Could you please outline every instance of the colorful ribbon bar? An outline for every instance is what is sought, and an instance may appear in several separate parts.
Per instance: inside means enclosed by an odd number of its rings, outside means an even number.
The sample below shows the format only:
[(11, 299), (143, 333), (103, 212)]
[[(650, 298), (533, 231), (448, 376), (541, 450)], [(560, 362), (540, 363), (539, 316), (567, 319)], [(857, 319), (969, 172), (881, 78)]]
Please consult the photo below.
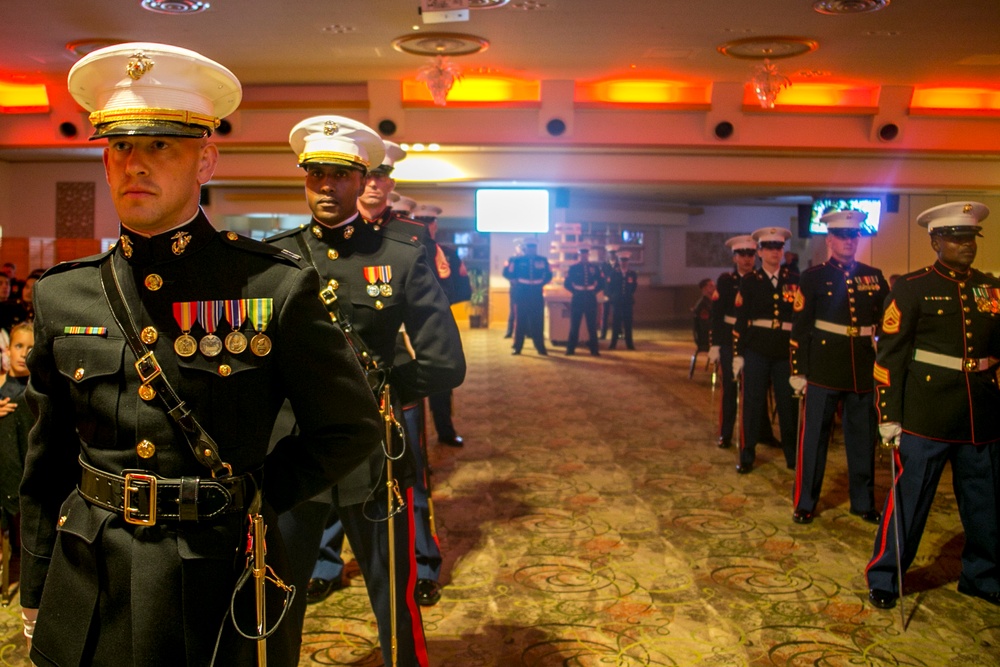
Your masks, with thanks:
[(107, 336), (107, 327), (87, 326), (66, 326), (64, 329), (64, 334), (73, 335), (90, 335)]

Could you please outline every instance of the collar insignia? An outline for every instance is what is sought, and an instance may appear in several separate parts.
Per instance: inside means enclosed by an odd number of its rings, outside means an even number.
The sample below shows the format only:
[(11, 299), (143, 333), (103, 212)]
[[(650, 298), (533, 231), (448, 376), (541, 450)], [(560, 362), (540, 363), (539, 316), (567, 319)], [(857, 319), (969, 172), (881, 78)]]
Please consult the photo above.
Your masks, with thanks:
[(353, 236), (354, 232), (354, 225), (349, 225), (344, 229), (343, 236), (344, 239), (349, 239)]
[(189, 233), (181, 231), (171, 237), (174, 242), (171, 247), (172, 251), (175, 255), (180, 255), (184, 252), (192, 237)]
[(133, 252), (133, 248), (131, 240), (128, 236), (123, 234), (120, 238), (120, 243), (124, 257), (127, 259), (131, 258)]
[(313, 225), (311, 228), (311, 233), (318, 239), (322, 239), (323, 235), (323, 231), (319, 225)]

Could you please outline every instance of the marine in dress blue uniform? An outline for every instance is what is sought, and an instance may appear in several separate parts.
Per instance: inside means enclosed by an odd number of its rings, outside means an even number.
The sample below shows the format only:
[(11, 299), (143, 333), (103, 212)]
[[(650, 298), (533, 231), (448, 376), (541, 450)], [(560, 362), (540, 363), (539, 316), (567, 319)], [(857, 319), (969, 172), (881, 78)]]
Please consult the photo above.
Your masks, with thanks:
[(885, 306), (874, 374), (878, 395), (879, 429), (883, 440), (894, 444), (897, 469), (894, 492), (888, 496), (874, 544), (874, 552), (866, 570), (870, 601), (878, 608), (893, 608), (899, 595), (894, 514), (898, 512), (900, 559), (904, 575), (915, 556), (945, 463), (951, 462), (953, 484), (965, 537), (958, 591), (1000, 605), (1000, 536), (998, 530), (998, 490), (1000, 486), (1000, 393), (996, 373), (1000, 357), (1000, 281), (973, 268), (981, 222), (990, 211), (979, 202), (955, 202), (930, 208), (918, 216), (917, 223), (928, 228), (932, 246), (939, 259), (932, 265), (897, 279)]
[(786, 465), (790, 469), (795, 468), (797, 413), (797, 405), (788, 382), (790, 374), (789, 337), (792, 326), (793, 304), (798, 287), (798, 274), (780, 265), (784, 243), (791, 235), (787, 229), (770, 227), (756, 230), (752, 235), (756, 242), (763, 266), (742, 279), (736, 302), (734, 375), (744, 374), (742, 391), (744, 404), (741, 427), (740, 456), (737, 472), (744, 474), (751, 472), (755, 461), (756, 434), (760, 433), (760, 421), (765, 410), (769, 382), (773, 386)]
[(826, 214), (820, 219), (828, 226), (826, 244), (830, 252), (829, 260), (802, 272), (794, 306), (795, 314), (791, 336), (791, 387), (798, 393), (804, 392), (805, 407), (793, 492), (793, 520), (798, 523), (811, 523), (821, 493), (831, 428), (838, 405), (843, 402), (843, 431), (848, 467), (850, 512), (876, 524), (880, 518), (874, 501), (874, 466), (877, 432), (871, 373), (875, 358), (874, 338), (881, 316), (888, 285), (879, 269), (855, 261), (862, 224), (868, 215), (862, 211), (845, 210)]
[[(605, 284), (610, 284), (611, 277), (620, 267), (618, 251), (616, 246), (605, 246), (606, 254), (605, 260), (600, 264), (605, 278)], [(612, 314), (614, 307), (609, 297), (602, 310), (601, 321), (600, 339), (604, 340), (613, 321)]]
[(584, 247), (579, 249), (579, 261), (570, 267), (563, 285), (571, 294), (570, 327), (565, 355), (573, 355), (578, 342), (581, 320), (585, 320), (588, 334), (588, 346), (592, 356), (599, 356), (597, 332), (597, 294), (605, 288), (604, 275), (599, 265), (589, 261), (589, 248)]
[(608, 350), (616, 349), (618, 339), (623, 337), (627, 349), (631, 350), (635, 349), (633, 338), (633, 321), (635, 297), (638, 282), (637, 273), (629, 268), (629, 257), (623, 254), (620, 258), (620, 266), (606, 277), (609, 302), (613, 307), (612, 328), (612, 336)]
[(722, 374), (722, 395), (720, 407), (719, 428), (716, 444), (721, 448), (732, 447), (732, 436), (736, 419), (738, 386), (734, 379), (733, 371), (734, 341), (733, 330), (736, 320), (735, 302), (742, 279), (753, 271), (757, 244), (751, 235), (738, 235), (727, 240), (726, 245), (732, 250), (735, 267), (733, 271), (721, 274), (716, 281), (716, 293), (713, 299), (709, 330), (710, 344), (708, 358), (710, 363), (719, 363)]
[(547, 355), (544, 337), (544, 302), (543, 289), (552, 279), (553, 275), (547, 259), (537, 254), (537, 242), (527, 241), (524, 246), (525, 255), (512, 257), (509, 263), (509, 273), (505, 269), (504, 277), (511, 281), (515, 294), (517, 313), (513, 350), (513, 355), (521, 354), (526, 336), (532, 340), (539, 355)]
[[(382, 437), (376, 404), (347, 341), (316, 298), (316, 274), (288, 254), (232, 233), (215, 231), (198, 206), (200, 187), (211, 178), (219, 152), (206, 137), (240, 103), (240, 84), (228, 70), (194, 52), (161, 44), (133, 43), (100, 49), (81, 59), (68, 74), (71, 94), (90, 112), (98, 137), (108, 138), (104, 160), (112, 197), (121, 221), (120, 240), (108, 253), (54, 266), (35, 286), (35, 345), (29, 360), (31, 380), (26, 395), (38, 421), (31, 433), (21, 490), (22, 542), (21, 600), (29, 631), (34, 609), (38, 609), (30, 655), (36, 665), (209, 665), (243, 665), (255, 663), (256, 642), (239, 637), (227, 615), (238, 577), (245, 571), (249, 509), (261, 483), (269, 526), (267, 561), (281, 577), (288, 577), (285, 547), (274, 516), (329, 486), (362, 462)], [(147, 355), (141, 367), (148, 371), (153, 357), (189, 412), (217, 444), (223, 465), (210, 469), (161, 402), (163, 388), (151, 372), (140, 378), (137, 360), (110, 306), (116, 284)], [(300, 636), (283, 622), (267, 642), (269, 665), (297, 665)], [(284, 437), (268, 455), (268, 434), (286, 397), (302, 417), (297, 434)], [(234, 603), (244, 632), (255, 626), (251, 586)], [(269, 620), (277, 621), (284, 592), (268, 585)]]
[[(335, 292), (339, 308), (380, 366), (388, 370), (396, 416), (402, 416), (402, 405), (433, 392), (459, 385), (465, 377), (465, 362), (458, 330), (443, 292), (416, 236), (398, 233), (393, 227), (369, 224), (355, 212), (361, 181), (369, 163), (381, 164), (383, 142), (372, 130), (353, 120), (337, 116), (317, 116), (298, 123), (290, 134), (290, 144), (306, 174), (306, 193), (314, 219), (309, 225), (268, 239), (272, 244), (301, 254), (318, 268), (321, 283)], [(388, 560), (388, 537), (385, 453), (379, 450), (335, 488), (332, 503), (361, 568), (378, 627), (383, 659), (390, 665), (392, 644)], [(426, 667), (428, 661), (420, 614), (414, 597), (416, 577), (412, 488), (417, 474), (412, 443), (392, 443), (393, 473), (406, 504), (395, 520), (396, 606), (398, 664), (404, 667)], [(304, 507), (282, 516), (282, 525), (296, 531), (298, 544), (312, 556), (296, 575), (296, 583), (305, 585), (313, 570), (327, 513)], [(399, 331), (404, 324), (416, 357), (408, 362), (394, 365)], [(295, 610), (295, 620), (301, 625), (304, 607)], [(357, 185), (341, 189), (338, 184), (348, 181)]]

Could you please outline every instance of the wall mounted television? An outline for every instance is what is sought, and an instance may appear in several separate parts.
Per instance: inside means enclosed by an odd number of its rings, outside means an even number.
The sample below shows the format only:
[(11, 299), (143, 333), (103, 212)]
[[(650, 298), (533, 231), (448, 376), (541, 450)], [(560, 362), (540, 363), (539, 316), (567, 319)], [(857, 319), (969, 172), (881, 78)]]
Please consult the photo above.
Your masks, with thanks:
[(882, 207), (882, 198), (873, 197), (836, 198), (817, 198), (812, 202), (809, 229), (809, 234), (827, 234), (826, 224), (820, 221), (821, 217), (829, 212), (852, 209), (866, 212), (868, 217), (861, 227), (862, 235), (874, 235), (878, 233)]
[(476, 210), (476, 232), (546, 233), (549, 231), (549, 216), (550, 210), (549, 191), (545, 189), (484, 188), (476, 190), (475, 196)]

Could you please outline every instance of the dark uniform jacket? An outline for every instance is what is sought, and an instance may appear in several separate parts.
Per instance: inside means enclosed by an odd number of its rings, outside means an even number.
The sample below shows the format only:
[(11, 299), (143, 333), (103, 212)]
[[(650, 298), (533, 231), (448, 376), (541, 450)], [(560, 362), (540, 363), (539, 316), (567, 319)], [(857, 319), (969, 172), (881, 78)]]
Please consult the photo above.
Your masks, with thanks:
[[(762, 268), (744, 276), (736, 299), (735, 350), (737, 355), (742, 356), (747, 349), (772, 359), (787, 358), (795, 295), (798, 289), (798, 274), (782, 266), (778, 272), (778, 286), (774, 286)], [(767, 327), (757, 326), (753, 322), (766, 323)]]
[[(268, 242), (296, 253), (302, 253), (300, 242), (304, 241), (308, 248), (306, 260), (315, 263), (323, 283), (335, 287), (340, 309), (381, 367), (391, 368), (389, 381), (402, 403), (409, 403), (417, 398), (459, 386), (464, 380), (466, 365), (460, 335), (447, 299), (417, 237), (400, 232), (396, 222), (377, 230), (373, 225), (361, 224), (360, 218), (336, 228), (329, 228), (316, 223), (272, 237)], [(370, 456), (368, 468), (359, 469), (338, 485), (340, 504), (347, 505), (364, 502), (370, 495), (373, 481), (377, 482), (384, 466), (384, 456), (380, 450)], [(407, 361), (395, 354), (397, 335), (404, 324), (416, 357)], [(405, 456), (394, 470), (394, 474), (410, 480), (414, 474), (412, 457)]]
[(596, 298), (596, 294), (604, 289), (604, 275), (599, 265), (589, 261), (587, 262), (579, 262), (569, 267), (564, 283), (565, 288), (572, 293), (574, 298), (581, 298), (585, 295), (590, 295)]
[(547, 259), (538, 255), (523, 255), (513, 257), (508, 260), (508, 266), (504, 270), (504, 277), (511, 281), (512, 287), (517, 295), (534, 295), (541, 296), (543, 286), (552, 280), (553, 275)]
[(606, 280), (607, 288), (607, 296), (610, 301), (615, 304), (625, 304), (629, 305), (634, 304), (635, 300), (634, 295), (637, 288), (637, 273), (632, 270), (628, 270), (624, 275), (620, 269), (612, 272)]
[(733, 340), (733, 328), (735, 321), (735, 301), (741, 282), (741, 278), (738, 271), (734, 270), (730, 272), (721, 274), (716, 281), (716, 294), (713, 300), (710, 321), (710, 345), (729, 346), (732, 350)]
[[(846, 266), (831, 258), (827, 262), (810, 268), (801, 274), (799, 288), (794, 305), (795, 316), (791, 337), (791, 374), (806, 376), (809, 383), (835, 390), (862, 393), (873, 391), (871, 372), (875, 358), (873, 334), (881, 319), (883, 304), (888, 291), (888, 285), (879, 269), (857, 262)], [(817, 328), (817, 321), (821, 326), (838, 325), (839, 333)]]
[[(40, 609), (31, 655), (37, 665), (115, 664), (208, 665), (221, 626), (224, 630), (218, 664), (251, 664), (254, 643), (238, 638), (225, 616), (235, 584), (246, 563), (247, 508), (236, 504), (241, 490), (247, 505), (256, 485), (247, 476), (262, 480), (269, 523), (268, 560), (281, 575), (283, 548), (273, 517), (329, 486), (360, 463), (381, 440), (380, 418), (372, 394), (341, 330), (333, 324), (316, 296), (316, 274), (264, 244), (215, 231), (202, 213), (186, 226), (147, 239), (123, 229), (122, 240), (107, 254), (57, 265), (36, 284), (35, 346), (29, 356), (30, 382), (25, 396), (38, 419), (31, 433), (21, 488), (22, 540), (21, 604)], [(143, 401), (134, 357), (112, 315), (102, 285), (99, 265), (111, 260), (137, 329), (155, 328), (155, 341), (146, 343), (179, 396), (219, 446), (221, 457), (244, 482), (229, 489), (232, 499), (219, 514), (208, 517), (210, 471), (196, 460), (185, 438), (158, 398)], [(198, 352), (185, 359), (174, 352), (174, 342), (182, 333), (174, 314), (175, 302), (270, 299), (274, 310), (265, 327), (273, 348), (267, 356), (225, 351), (212, 359)], [(179, 511), (177, 487), (172, 501), (159, 494), (157, 523), (147, 527), (125, 522), (122, 515), (90, 503), (80, 495), (81, 463), (118, 476), (135, 469), (197, 487), (198, 520), (162, 517)], [(300, 434), (285, 437), (268, 456), (268, 439), (276, 414), (287, 397), (299, 416)], [(274, 665), (295, 664), (298, 641), (279, 630), (267, 643)], [(237, 610), (253, 614), (251, 597), (238, 600)], [(200, 340), (206, 333), (199, 323), (189, 333)], [(139, 490), (136, 507), (148, 505), (147, 494)], [(280, 602), (278, 590), (269, 586), (270, 602)], [(217, 331), (223, 338), (231, 328), (224, 322)], [(241, 627), (252, 628), (252, 616), (244, 618)]]
[[(874, 375), (879, 394), (878, 405), (880, 422), (901, 422), (904, 431), (927, 438), (947, 442), (981, 444), (1000, 440), (1000, 393), (995, 372), (1000, 352), (1000, 281), (973, 268), (964, 276), (937, 261), (933, 266), (902, 276), (894, 285), (885, 307)], [(967, 371), (948, 368), (914, 359), (916, 351), (932, 352), (959, 360), (989, 359), (990, 369)]]

